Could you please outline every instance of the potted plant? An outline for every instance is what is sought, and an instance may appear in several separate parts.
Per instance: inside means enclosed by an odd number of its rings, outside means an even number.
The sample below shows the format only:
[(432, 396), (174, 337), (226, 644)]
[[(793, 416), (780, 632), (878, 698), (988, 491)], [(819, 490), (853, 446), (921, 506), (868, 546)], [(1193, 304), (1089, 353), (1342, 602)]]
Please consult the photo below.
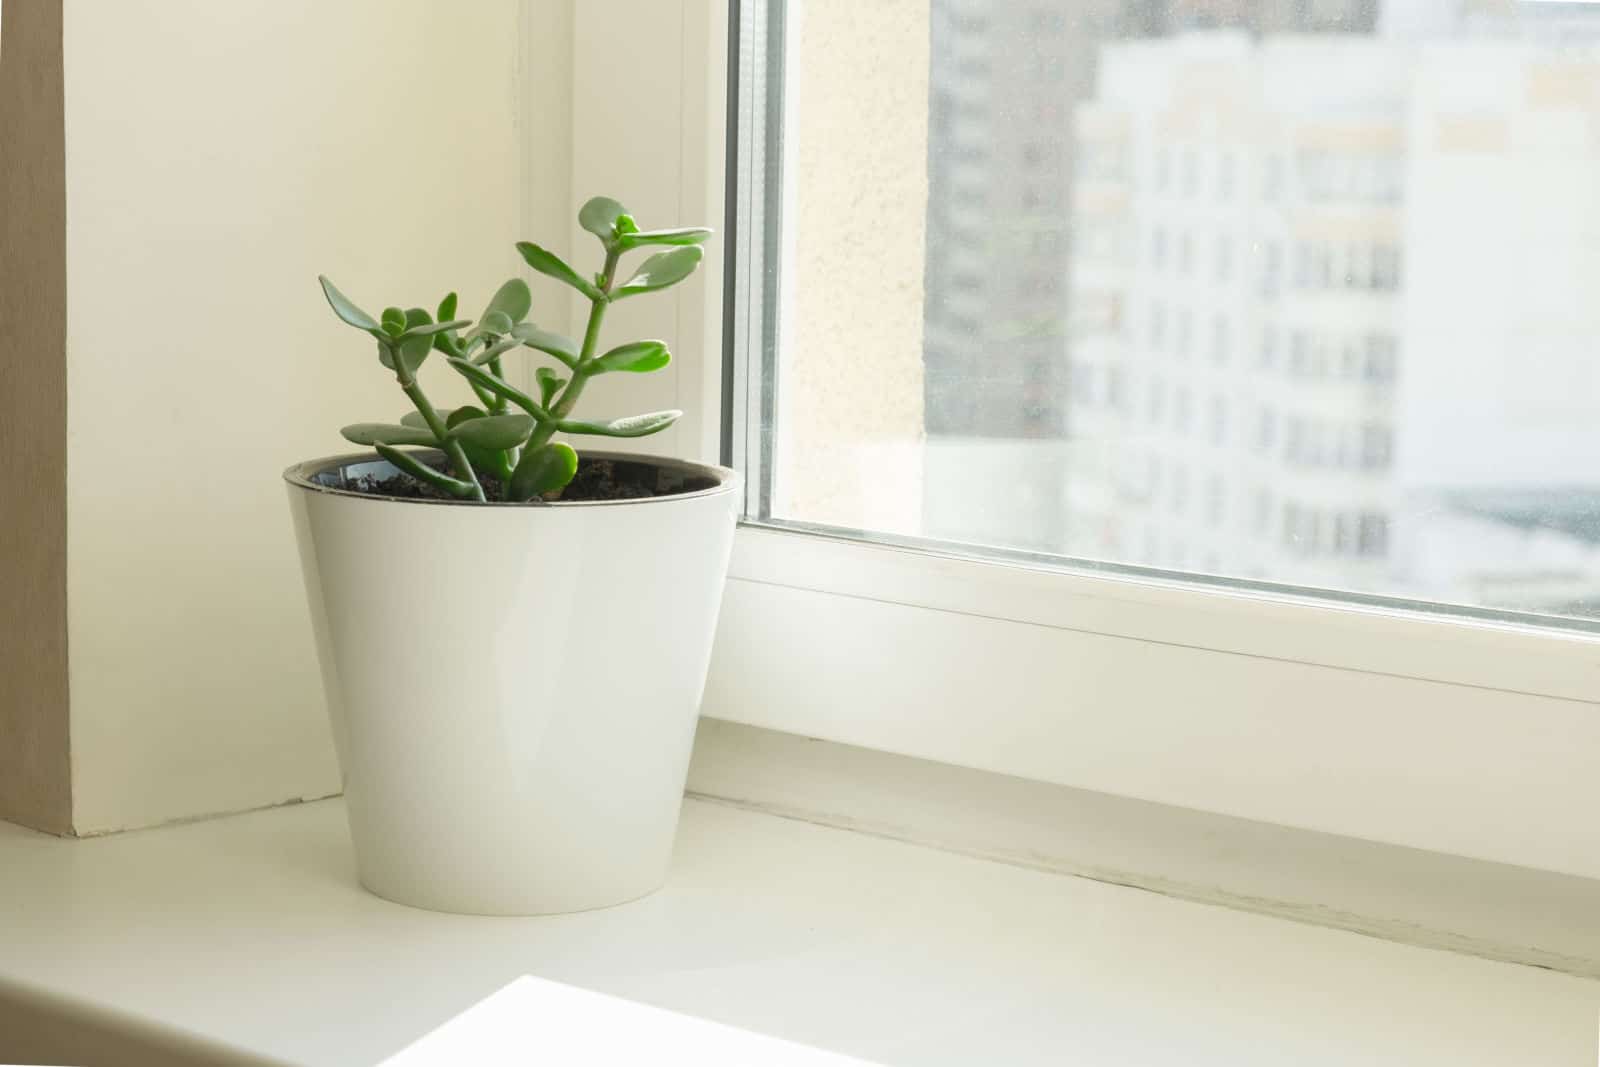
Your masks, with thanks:
[[(490, 914), (529, 914), (582, 910), (636, 899), (661, 885), (668, 864), (732, 538), (740, 478), (729, 469), (670, 459), (575, 449), (560, 437), (638, 437), (664, 430), (682, 413), (665, 411), (607, 421), (582, 421), (573, 414), (587, 382), (600, 374), (656, 371), (671, 360), (665, 343), (645, 339), (602, 349), (599, 333), (610, 304), (677, 284), (699, 266), (706, 228), (642, 231), (617, 201), (596, 197), (582, 206), (579, 221), (604, 247), (603, 268), (589, 279), (536, 243), (516, 245), (530, 267), (585, 294), (591, 306), (581, 343), (528, 322), (531, 290), (520, 278), (504, 283), (476, 322), (456, 318), (457, 294), (446, 295), (434, 315), (416, 307), (369, 315), (322, 277), (323, 291), (337, 318), (368, 335), (412, 407), (398, 422), (347, 425), (343, 437), (374, 451), (300, 463), (285, 472), (362, 883), (386, 899), (438, 910)], [(459, 374), (475, 402), (439, 408), (417, 382), (417, 368), (436, 352)], [(526, 392), (509, 381), (504, 362), (527, 349), (549, 359)], [(624, 277), (618, 269), (631, 251), (656, 249)]]

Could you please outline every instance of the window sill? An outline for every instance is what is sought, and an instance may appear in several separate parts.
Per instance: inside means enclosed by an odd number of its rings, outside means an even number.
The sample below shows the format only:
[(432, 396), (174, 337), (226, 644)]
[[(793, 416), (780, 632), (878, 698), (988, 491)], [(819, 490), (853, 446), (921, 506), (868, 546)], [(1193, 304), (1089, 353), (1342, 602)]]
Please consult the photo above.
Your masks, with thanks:
[[(656, 897), (601, 912), (528, 920), (447, 916), (400, 907), (366, 894), (355, 883), (341, 802), (326, 801), (100, 839), (70, 842), (0, 825), (0, 1059), (96, 1061), (69, 1043), (99, 1033), (119, 1063), (375, 1064), (526, 973), (888, 1065), (1057, 1064), (1069, 1052), (1085, 1064), (1308, 1063), (1427, 1064), (1592, 1064), (1600, 986), (1567, 975), (1394, 943), (1053, 873), (1071, 867), (992, 820), (1007, 810), (1092, 852), (1120, 842), (1122, 862), (1157, 843), (1165, 810), (1145, 805), (1145, 833), (1115, 804), (1099, 808), (1100, 836), (1032, 782), (946, 779), (950, 769), (861, 752), (711, 724), (698, 749), (693, 789), (721, 798), (687, 802), (672, 879)], [(1225, 821), (1177, 823), (1168, 829), (1225, 881), (1271, 854), (1329, 861), (1334, 843), (1261, 837), (1241, 852)], [(944, 828), (943, 848), (965, 850), (971, 835), (994, 835), (993, 861), (884, 838), (925, 836), (930, 825)], [(845, 784), (828, 819), (871, 832), (848, 832), (799, 820), (818, 816), (813, 790)], [(1540, 937), (1562, 920), (1594, 941), (1596, 905), (1569, 901)], [(1524, 911), (1550, 908), (1551, 875), (1531, 875)], [(541, 1034), (531, 1026), (520, 1053), (536, 1054)]]

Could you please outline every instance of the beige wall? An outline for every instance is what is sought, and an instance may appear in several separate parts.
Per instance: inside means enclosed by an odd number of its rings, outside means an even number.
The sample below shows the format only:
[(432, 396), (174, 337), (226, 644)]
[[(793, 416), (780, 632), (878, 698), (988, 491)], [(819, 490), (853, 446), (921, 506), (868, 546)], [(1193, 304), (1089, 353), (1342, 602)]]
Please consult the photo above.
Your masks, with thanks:
[(66, 328), (64, 171), (63, 167), (61, 9), (57, 3), (14, 1), (0, 9), (0, 269), (0, 456), (5, 456), (6, 476), (0, 479), (0, 816), (50, 831), (66, 832), (71, 820), (67, 713), (65, 332)]
[[(507, 275), (530, 276), (511, 246), (528, 237), (571, 257), (577, 201), (597, 191), (626, 197), (655, 225), (707, 220), (721, 173), (716, 63), (705, 63), (703, 37), (722, 47), (723, 0), (484, 0), (448, 5), (431, 0), (9, 0), (4, 9), (8, 53), (29, 42), (9, 24), (24, 12), (65, 17), (56, 51), (28, 46), (29, 76), (65, 94), (53, 111), (13, 88), (20, 69), (8, 54), (0, 116), (0, 176), (6, 201), (0, 335), (33, 358), (0, 358), (0, 443), (23, 470), (0, 482), (0, 505), (25, 521), (0, 523), (0, 574), (9, 594), (0, 657), (0, 815), (61, 832), (97, 833), (329, 794), (339, 787), (280, 473), (295, 460), (347, 449), (336, 429), (346, 422), (393, 418), (407, 406), (365, 340), (335, 321), (321, 300), (314, 275), (325, 271), (363, 305), (432, 303), (454, 286), (470, 315)], [(595, 392), (594, 413), (696, 405), (715, 372), (715, 266), (674, 296), (634, 302), (607, 337), (666, 336), (681, 356), (669, 371)], [(570, 332), (573, 309), (556, 285), (534, 277), (536, 320)], [(689, 433), (659, 438), (661, 451), (694, 451), (717, 437), (713, 409)], [(456, 376), (434, 365), (422, 377), (444, 404), (467, 398)], [(703, 157), (677, 154), (689, 131), (701, 136)], [(615, 25), (644, 27), (619, 53)], [(531, 380), (532, 358), (512, 370)]]
[[(396, 416), (406, 405), (366, 342), (327, 312), (314, 278), (324, 271), (365, 306), (434, 302), (453, 285), (472, 314), (497, 283), (519, 270), (512, 244), (540, 190), (524, 191), (517, 109), (529, 75), (518, 69), (521, 25), (517, 0), (443, 4), (428, 0), (70, 0), (65, 4), (68, 324), (68, 550), (75, 828), (83, 834), (330, 793), (338, 787), (280, 470), (295, 460), (342, 450), (341, 423)], [(456, 385), (436, 366), (428, 383), (454, 398)], [(427, 655), (427, 631), (419, 622), (416, 653)]]
[(784, 267), (786, 300), (779, 315), (783, 333), (775, 512), (810, 521), (912, 533), (920, 528), (921, 485), (924, 223), (927, 200), (929, 0), (806, 0), (791, 6), (790, 27), (792, 54), (786, 91), (786, 166), (792, 198), (786, 202), (784, 223), (790, 251)]

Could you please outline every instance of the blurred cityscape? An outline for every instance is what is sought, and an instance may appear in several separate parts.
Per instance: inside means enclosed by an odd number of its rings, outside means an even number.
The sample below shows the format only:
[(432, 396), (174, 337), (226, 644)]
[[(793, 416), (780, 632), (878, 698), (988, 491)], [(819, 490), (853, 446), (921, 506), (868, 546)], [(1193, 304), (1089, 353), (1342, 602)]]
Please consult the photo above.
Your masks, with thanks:
[(926, 228), (922, 262), (920, 534), (925, 537), (1289, 584), (1570, 616), (1600, 616), (1600, 4), (1540, 0), (929, 0)]

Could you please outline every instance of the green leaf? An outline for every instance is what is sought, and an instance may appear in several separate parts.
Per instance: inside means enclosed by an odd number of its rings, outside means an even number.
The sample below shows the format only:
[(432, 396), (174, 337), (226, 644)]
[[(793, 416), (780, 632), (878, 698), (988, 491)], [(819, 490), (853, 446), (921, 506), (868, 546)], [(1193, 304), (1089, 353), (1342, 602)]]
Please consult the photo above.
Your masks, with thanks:
[(620, 214), (616, 220), (616, 229), (619, 236), (637, 233), (639, 232), (639, 228), (635, 220), (631, 214)]
[(439, 322), (446, 322), (455, 319), (456, 312), (458, 305), (458, 296), (456, 292), (452, 291), (443, 298), (437, 308), (436, 317)]
[(648, 340), (625, 344), (612, 349), (593, 361), (593, 366), (600, 371), (619, 371), (642, 372), (653, 371), (669, 365), (671, 357), (665, 343), (657, 340)]
[(459, 408), (452, 409), (448, 413), (443, 415), (447, 429), (452, 429), (461, 423), (467, 420), (486, 417), (487, 412), (473, 405), (466, 405)]
[(517, 243), (516, 247), (527, 263), (537, 271), (573, 287), (593, 301), (604, 299), (605, 294), (590, 282), (584, 279), (559, 257), (538, 245), (526, 241)]
[(565, 383), (565, 380), (548, 367), (540, 367), (535, 372), (535, 377), (541, 393), (541, 404), (547, 408), (556, 394)]
[(398, 339), (398, 356), (406, 379), (414, 378), (416, 372), (433, 348), (433, 333), (426, 330), (432, 325), (431, 318), (426, 311), (420, 308), (410, 308), (405, 313), (405, 328)]
[[(493, 315), (502, 315), (512, 324), (523, 321), (531, 308), (532, 299), (531, 292), (526, 282), (519, 278), (513, 278), (504, 283), (496, 292), (480, 317), (480, 323), (484, 323)], [(504, 335), (511, 327), (507, 325), (504, 329), (496, 329), (489, 331)]]
[(678, 246), (697, 245), (705, 242), (714, 232), (708, 228), (694, 227), (644, 231), (623, 235), (618, 242), (618, 246), (624, 251), (648, 245)]
[(426, 337), (431, 338), (435, 335), (454, 330), (472, 324), (471, 320), (457, 320), (441, 322), (420, 322), (415, 325), (410, 325), (399, 335), (398, 339), (404, 341), (419, 337)]
[(479, 321), (479, 325), (473, 332), (474, 336), (502, 336), (508, 334), (512, 328), (513, 322), (510, 316), (501, 311), (490, 311)]
[(661, 289), (677, 283), (692, 274), (703, 257), (704, 251), (700, 246), (691, 245), (652, 255), (643, 262), (631, 278), (616, 289), (612, 295), (613, 299)]
[(544, 330), (531, 323), (523, 323), (513, 328), (510, 335), (529, 347), (545, 352), (555, 357), (570, 368), (575, 367), (579, 358), (579, 350), (577, 344), (571, 339), (556, 333)]
[(516, 447), (526, 442), (539, 423), (531, 415), (513, 413), (500, 415), (488, 415), (464, 420), (451, 429), (450, 436), (482, 449), (502, 450)]
[(469, 361), (452, 357), (448, 360), (449, 364), (471, 382), (505, 398), (541, 420), (548, 420), (552, 417), (530, 397), (486, 370), (474, 365)]
[[(428, 424), (419, 411), (411, 410), (402, 415), (399, 423), (404, 426), (424, 429), (428, 429)], [(448, 417), (450, 409), (445, 409), (438, 412), (441, 417)]]
[(581, 227), (609, 244), (617, 234), (617, 219), (626, 214), (626, 209), (616, 200), (606, 197), (593, 197), (581, 207), (577, 218)]
[(521, 343), (518, 339), (512, 336), (507, 336), (501, 338), (487, 347), (471, 360), (474, 364), (485, 365), (511, 349), (518, 347)]
[(560, 419), (556, 425), (561, 432), (618, 437), (641, 437), (661, 431), (672, 425), (683, 413), (677, 410), (667, 410), (612, 420), (601, 423)]
[(397, 337), (405, 331), (407, 323), (406, 313), (397, 307), (388, 307), (382, 312), (381, 323), (383, 332), (391, 337)]
[(474, 489), (470, 483), (453, 478), (421, 462), (411, 455), (392, 446), (380, 443), (375, 446), (380, 455), (394, 466), (419, 480), (427, 482), (452, 495), (464, 498), (474, 495)]
[(369, 446), (378, 444), (393, 445), (416, 445), (437, 447), (440, 443), (428, 429), (409, 426), (378, 423), (359, 423), (343, 427), (340, 432), (345, 439), (358, 445)]
[(537, 448), (528, 450), (517, 465), (507, 488), (511, 499), (525, 501), (565, 487), (576, 473), (577, 455), (570, 446), (562, 442), (551, 442)]
[(327, 301), (337, 317), (349, 325), (369, 332), (380, 330), (380, 323), (352, 302), (325, 276), (318, 275), (318, 279)]

